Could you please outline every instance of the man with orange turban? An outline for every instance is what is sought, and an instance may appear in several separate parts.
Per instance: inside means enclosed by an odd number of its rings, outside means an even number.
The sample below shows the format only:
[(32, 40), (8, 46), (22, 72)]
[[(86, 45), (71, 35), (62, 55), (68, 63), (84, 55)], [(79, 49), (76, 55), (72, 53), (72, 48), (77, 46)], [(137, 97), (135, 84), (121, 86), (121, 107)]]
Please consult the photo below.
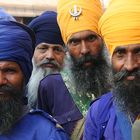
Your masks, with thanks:
[(106, 44), (111, 55), (112, 66), (114, 81), (114, 86), (112, 92), (103, 96), (92, 104), (87, 116), (84, 134), (84, 140), (101, 140), (99, 139), (106, 140), (132, 140), (132, 126), (137, 117), (140, 113), (140, 0), (112, 0), (109, 5), (106, 11), (101, 18), (99, 22), (99, 30), (103, 37)]
[[(85, 116), (90, 103), (94, 97), (97, 97), (108, 91), (109, 91), (110, 85), (109, 80), (110, 82), (109, 76), (110, 72), (109, 71), (109, 64), (107, 60), (107, 52), (105, 49), (103, 41), (99, 34), (98, 29), (98, 22), (103, 12), (102, 7), (100, 0), (58, 0), (57, 10), (58, 14), (57, 18), (59, 27), (61, 31), (62, 37), (68, 50), (67, 55), (69, 60), (65, 62), (69, 67), (65, 67), (64, 71), (61, 72), (62, 77), (68, 89), (71, 94), (72, 99), (75, 103), (75, 104), (71, 111), (70, 111), (65, 114), (69, 114), (68, 118), (70, 118), (69, 121), (64, 124), (68, 124), (67, 129), (72, 123), (72, 128), (73, 132), (78, 121)], [(75, 113), (74, 107), (80, 111), (80, 115), (76, 111)], [(67, 102), (62, 103), (67, 106)]]

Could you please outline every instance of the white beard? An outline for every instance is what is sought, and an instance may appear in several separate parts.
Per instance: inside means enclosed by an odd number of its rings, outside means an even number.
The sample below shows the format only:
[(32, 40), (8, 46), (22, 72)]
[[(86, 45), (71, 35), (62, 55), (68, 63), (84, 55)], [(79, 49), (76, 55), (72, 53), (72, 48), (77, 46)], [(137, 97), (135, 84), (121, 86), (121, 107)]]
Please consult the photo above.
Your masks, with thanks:
[(38, 88), (41, 80), (47, 76), (48, 75), (54, 73), (56, 73), (56, 71), (54, 71), (50, 68), (44, 68), (44, 69), (38, 66), (38, 68), (36, 65), (34, 61), (34, 59), (32, 59), (33, 67), (32, 75), (31, 76), (27, 86), (27, 90), (28, 104), (30, 108), (36, 108), (37, 104)]

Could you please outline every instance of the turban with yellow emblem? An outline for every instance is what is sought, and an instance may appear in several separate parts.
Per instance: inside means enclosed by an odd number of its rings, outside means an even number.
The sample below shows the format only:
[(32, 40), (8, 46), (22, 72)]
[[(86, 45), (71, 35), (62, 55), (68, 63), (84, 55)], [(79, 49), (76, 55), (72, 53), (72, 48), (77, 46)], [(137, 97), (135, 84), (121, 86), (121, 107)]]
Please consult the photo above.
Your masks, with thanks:
[(140, 43), (140, 0), (112, 0), (108, 6), (107, 9), (103, 15), (100, 19), (99, 24), (99, 30), (102, 35), (107, 46), (111, 54), (112, 55), (116, 46), (127, 45), (131, 44), (135, 44)]
[(74, 33), (86, 30), (90, 30), (93, 31), (98, 34), (98, 22), (102, 14), (103, 13), (102, 8), (100, 1), (101, 0), (60, 0), (58, 1), (57, 10), (58, 15), (57, 19), (61, 32), (63, 40), (65, 40), (64, 41), (66, 45), (68, 41), (72, 34), (74, 34)]

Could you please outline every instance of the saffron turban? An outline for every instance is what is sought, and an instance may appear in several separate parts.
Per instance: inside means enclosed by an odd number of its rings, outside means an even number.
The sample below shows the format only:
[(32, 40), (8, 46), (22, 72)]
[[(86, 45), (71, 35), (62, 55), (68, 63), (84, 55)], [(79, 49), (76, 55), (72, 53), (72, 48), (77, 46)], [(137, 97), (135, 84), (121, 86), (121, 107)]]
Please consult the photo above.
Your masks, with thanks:
[(112, 55), (116, 46), (124, 45), (135, 44), (140, 43), (140, 1), (138, 0), (112, 0), (108, 6), (107, 10), (105, 12), (101, 18), (99, 22), (99, 30), (111, 54)]
[(0, 61), (13, 61), (17, 63), (20, 67), (25, 77), (25, 84), (27, 84), (31, 74), (32, 70), (32, 64), (33, 48), (35, 43), (34, 36), (33, 32), (27, 27), (26, 26), (16, 22), (12, 21), (0, 21)]
[(64, 45), (64, 43), (62, 39), (61, 34), (59, 27), (57, 23), (57, 16), (56, 12), (50, 11), (46, 11), (48, 12), (45, 12), (41, 15), (33, 20), (29, 23), (29, 27), (34, 31), (36, 38), (36, 46), (41, 43), (43, 42), (46, 43), (53, 44), (57, 44)]
[[(58, 17), (57, 15), (57, 20), (61, 31), (62, 37), (66, 45), (69, 39), (70, 39), (71, 35), (77, 32), (83, 31), (85, 30), (89, 30), (93, 31), (98, 34), (98, 22), (103, 12), (102, 6), (100, 2), (100, 0), (59, 0), (58, 2), (57, 9)], [(76, 15), (77, 12), (78, 16), (76, 17), (75, 17), (72, 15)]]

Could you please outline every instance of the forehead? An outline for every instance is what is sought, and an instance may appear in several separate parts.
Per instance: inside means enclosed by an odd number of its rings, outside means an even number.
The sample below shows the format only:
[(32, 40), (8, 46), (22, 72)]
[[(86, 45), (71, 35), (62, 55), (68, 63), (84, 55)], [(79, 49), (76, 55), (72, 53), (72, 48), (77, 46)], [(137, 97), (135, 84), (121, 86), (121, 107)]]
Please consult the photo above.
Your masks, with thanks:
[(93, 31), (87, 30), (83, 31), (82, 31), (72, 34), (69, 40), (73, 38), (81, 39), (79, 38), (85, 38), (90, 35), (94, 35), (98, 36), (98, 34)]
[(13, 61), (6, 61), (0, 60), (0, 65), (1, 69), (3, 67), (13, 67), (20, 68), (19, 64)]
[(37, 45), (36, 48), (41, 47), (53, 47), (51, 48), (56, 47), (62, 47), (62, 45), (58, 44), (53, 44), (45, 43), (41, 43)]
[(127, 51), (132, 51), (136, 49), (139, 49), (140, 47), (140, 43), (136, 43), (138, 44), (134, 44), (124, 45), (117, 46), (116, 45), (115, 50), (123, 49)]

